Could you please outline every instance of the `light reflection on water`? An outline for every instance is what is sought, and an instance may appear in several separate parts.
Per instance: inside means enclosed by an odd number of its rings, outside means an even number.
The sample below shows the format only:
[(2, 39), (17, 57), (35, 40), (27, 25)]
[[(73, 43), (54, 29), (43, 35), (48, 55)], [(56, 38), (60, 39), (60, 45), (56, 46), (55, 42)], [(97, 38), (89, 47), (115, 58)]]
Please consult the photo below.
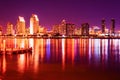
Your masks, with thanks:
[(26, 63), (25, 56), (26, 55), (22, 54), (18, 56), (18, 66), (19, 72), (24, 73), (25, 65), (26, 67), (25, 61)]
[(0, 55), (0, 72), (3, 72), (0, 74), (5, 74), (9, 71), (14, 70), (18, 71), (20, 73), (24, 73), (27, 71), (34, 73), (39, 73), (40, 69), (41, 70), (45, 68), (41, 66), (45, 64), (48, 65), (47, 68), (51, 67), (52, 63), (54, 65), (58, 64), (60, 68), (61, 66), (61, 70), (65, 70), (68, 68), (65, 66), (69, 65), (73, 66), (75, 69), (76, 65), (87, 65), (97, 67), (101, 66), (110, 68), (109, 67), (109, 66), (114, 68), (120, 69), (120, 40), (118, 39), (34, 39), (30, 38), (32, 39), (1, 39), (0, 42), (1, 49), (4, 48), (26, 48), (31, 47), (33, 48), (32, 53), (32, 54), (27, 53), (23, 54), (9, 55)]
[(65, 65), (65, 39), (62, 39), (62, 67), (64, 71)]

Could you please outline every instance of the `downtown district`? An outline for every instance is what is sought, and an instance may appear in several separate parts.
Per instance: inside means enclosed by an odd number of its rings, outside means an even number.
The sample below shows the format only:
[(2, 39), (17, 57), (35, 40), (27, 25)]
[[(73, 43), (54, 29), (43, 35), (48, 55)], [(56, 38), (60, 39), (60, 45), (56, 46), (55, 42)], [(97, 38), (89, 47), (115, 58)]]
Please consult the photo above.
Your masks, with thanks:
[(62, 20), (60, 24), (54, 25), (53, 26), (51, 30), (49, 32), (48, 29), (44, 27), (39, 24), (39, 19), (37, 15), (36, 14), (32, 14), (32, 16), (30, 18), (30, 27), (27, 28), (26, 25), (24, 17), (19, 16), (17, 20), (17, 22), (15, 26), (11, 23), (9, 22), (7, 23), (7, 27), (5, 31), (5, 33), (3, 33), (2, 26), (0, 26), (0, 35), (3, 36), (12, 37), (10, 36), (15, 37), (32, 37), (49, 38), (120, 38), (120, 31), (115, 31), (115, 20), (113, 19), (111, 19), (111, 25), (110, 29), (108, 29), (106, 28), (105, 19), (102, 19), (101, 22), (101, 28), (100, 28), (96, 26), (91, 27), (90, 28), (89, 23), (85, 23), (81, 24), (80, 28), (79, 26), (78, 28), (75, 24), (66, 22), (65, 20)]

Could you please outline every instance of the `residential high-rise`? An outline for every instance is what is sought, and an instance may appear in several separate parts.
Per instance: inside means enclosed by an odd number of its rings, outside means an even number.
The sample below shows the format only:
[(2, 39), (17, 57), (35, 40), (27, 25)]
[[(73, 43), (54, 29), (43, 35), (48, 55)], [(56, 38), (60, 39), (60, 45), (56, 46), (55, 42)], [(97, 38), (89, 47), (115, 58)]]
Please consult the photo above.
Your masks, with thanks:
[(102, 33), (105, 33), (105, 27), (106, 29), (105, 23), (105, 19), (102, 19), (102, 26), (101, 24), (102, 28)]
[(36, 14), (32, 14), (31, 18), (30, 19), (30, 34), (37, 34), (39, 31), (39, 20), (37, 15)]
[(16, 34), (19, 35), (25, 35), (26, 28), (25, 27), (25, 22), (24, 17), (19, 16), (17, 21), (16, 30)]
[(66, 23), (66, 21), (64, 20), (62, 20), (61, 24), (57, 25), (54, 25), (53, 28), (53, 32), (54, 34), (58, 34), (62, 35), (71, 36), (75, 34), (75, 24), (70, 23)]
[(62, 20), (60, 26), (59, 24), (59, 29), (58, 29), (60, 34), (62, 35), (66, 35), (66, 23), (67, 25), (66, 20)]
[(57, 34), (61, 32), (58, 31), (60, 31), (59, 29), (59, 25), (53, 25), (52, 32), (53, 30), (53, 34)]
[(66, 35), (66, 21), (64, 20), (62, 20), (60, 24), (56, 25), (53, 26), (53, 33), (55, 34)]
[(88, 36), (89, 34), (89, 24), (88, 23), (84, 23), (80, 26), (82, 26), (81, 33), (81, 35)]
[(66, 35), (69, 36), (75, 35), (75, 24), (69, 23), (67, 23), (66, 26)]
[(111, 24), (112, 22), (111, 27), (111, 33), (115, 33), (115, 19), (111, 19)]
[(4, 34), (2, 32), (2, 26), (0, 24), (0, 35)]
[(13, 29), (13, 24), (9, 22), (7, 23), (7, 27), (6, 34), (9, 35), (13, 35), (14, 30)]

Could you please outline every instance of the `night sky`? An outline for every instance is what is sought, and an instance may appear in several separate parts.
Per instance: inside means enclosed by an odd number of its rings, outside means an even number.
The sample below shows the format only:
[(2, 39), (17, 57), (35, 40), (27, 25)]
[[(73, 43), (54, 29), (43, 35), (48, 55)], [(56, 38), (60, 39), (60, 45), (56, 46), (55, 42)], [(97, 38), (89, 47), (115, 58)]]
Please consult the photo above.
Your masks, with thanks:
[(106, 23), (108, 28), (110, 27), (110, 22), (112, 17), (113, 18), (116, 20), (116, 28), (119, 28), (120, 26), (120, 0), (0, 0), (0, 25), (3, 25), (5, 28), (6, 23), (9, 21), (13, 23), (15, 26), (18, 16), (22, 16), (25, 18), (27, 27), (29, 27), (29, 19), (32, 14), (37, 14), (39, 18), (40, 22), (40, 25), (45, 26), (49, 28), (51, 28), (53, 24), (58, 24), (64, 19), (68, 22), (76, 24), (78, 27), (79, 25), (80, 27), (81, 23), (87, 22), (91, 25), (89, 26), (94, 26), (96, 25), (100, 27), (101, 27), (101, 19), (104, 18), (106, 19)]

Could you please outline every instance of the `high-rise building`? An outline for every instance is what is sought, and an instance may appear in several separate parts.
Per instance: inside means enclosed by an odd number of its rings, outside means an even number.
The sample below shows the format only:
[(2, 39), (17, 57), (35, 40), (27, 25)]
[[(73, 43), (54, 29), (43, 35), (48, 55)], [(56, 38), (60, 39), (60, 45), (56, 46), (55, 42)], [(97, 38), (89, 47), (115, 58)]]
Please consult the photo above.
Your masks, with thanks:
[(7, 27), (6, 34), (9, 35), (13, 35), (14, 34), (13, 25), (13, 24), (9, 22), (7, 23)]
[(66, 20), (62, 20), (61, 24), (59, 25), (59, 29), (58, 29), (60, 34), (62, 35), (66, 35), (66, 23), (67, 25)]
[(30, 19), (30, 34), (37, 34), (39, 31), (39, 20), (37, 15), (36, 14), (32, 14), (31, 18)]
[(53, 30), (53, 34), (55, 34), (59, 33), (59, 25), (53, 25), (52, 32)]
[(115, 33), (115, 19), (111, 19), (111, 24), (112, 22), (111, 27), (111, 33)]
[(69, 23), (67, 23), (66, 26), (66, 35), (69, 36), (75, 35), (75, 24)]
[(106, 29), (105, 23), (105, 19), (102, 19), (102, 26), (101, 24), (102, 28), (102, 33), (105, 33), (105, 27)]
[(25, 26), (25, 22), (24, 17), (19, 16), (17, 21), (16, 30), (16, 34), (19, 35), (25, 35), (26, 30)]
[(81, 33), (81, 35), (88, 36), (89, 34), (89, 24), (88, 23), (84, 23), (80, 26), (82, 26)]
[(2, 35), (2, 26), (0, 24), (0, 35)]
[(26, 35), (29, 35), (30, 33), (30, 28), (26, 28)]
[(54, 25), (52, 31), (53, 31), (53, 35), (54, 34), (66, 35), (66, 22), (67, 21), (63, 20), (62, 21), (60, 24), (56, 25)]
[(62, 20), (61, 24), (57, 25), (54, 25), (53, 28), (53, 32), (54, 34), (58, 34), (62, 35), (71, 36), (75, 34), (75, 24), (70, 23), (66, 23), (66, 21), (64, 20)]
[(81, 28), (75, 28), (74, 34), (78, 36), (79, 35), (81, 35)]

